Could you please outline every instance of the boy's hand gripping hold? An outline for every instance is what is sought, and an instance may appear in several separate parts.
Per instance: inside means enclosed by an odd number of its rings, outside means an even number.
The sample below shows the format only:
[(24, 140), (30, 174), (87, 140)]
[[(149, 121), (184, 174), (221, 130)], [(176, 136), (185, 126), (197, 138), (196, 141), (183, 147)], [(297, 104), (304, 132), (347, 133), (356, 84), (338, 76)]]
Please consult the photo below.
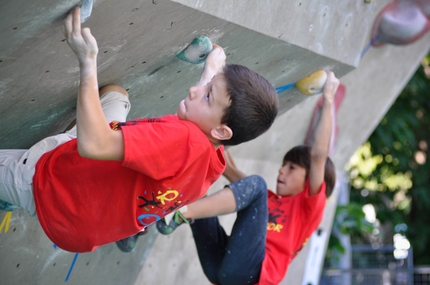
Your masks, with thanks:
[(212, 79), (217, 73), (221, 72), (225, 64), (226, 58), (225, 52), (224, 51), (222, 47), (216, 44), (213, 44), (213, 49), (209, 54), (206, 59), (204, 66), (204, 70), (203, 70), (199, 83), (196, 85), (201, 86), (205, 85), (212, 80)]
[(327, 75), (327, 79), (323, 90), (324, 99), (330, 103), (331, 104), (333, 103), (334, 97), (338, 88), (340, 83), (338, 78), (335, 77), (334, 73), (330, 71), (326, 71)]
[(74, 10), (68, 14), (63, 23), (62, 30), (70, 47), (76, 55), (81, 65), (85, 63), (88, 60), (96, 60), (98, 52), (98, 48), (96, 40), (92, 34), (89, 28), (81, 28), (80, 15), (80, 7), (78, 7)]

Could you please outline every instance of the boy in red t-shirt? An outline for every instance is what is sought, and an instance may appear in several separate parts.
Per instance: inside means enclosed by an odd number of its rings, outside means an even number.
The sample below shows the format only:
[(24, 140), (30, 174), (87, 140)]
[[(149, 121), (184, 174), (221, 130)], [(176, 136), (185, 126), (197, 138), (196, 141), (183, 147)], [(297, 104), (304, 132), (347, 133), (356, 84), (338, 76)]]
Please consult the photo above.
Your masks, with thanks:
[[(226, 151), (226, 169), (223, 175), (232, 182), (223, 189), (210, 196), (201, 199), (174, 213), (172, 218), (168, 223), (163, 219), (157, 222), (157, 228), (161, 234), (170, 234), (176, 227), (185, 222), (190, 223), (202, 267), (207, 278), (214, 284), (222, 285), (229, 284), (239, 285), (246, 284), (275, 285), (282, 281), (291, 262), (318, 226), (322, 218), (326, 197), (330, 196), (335, 184), (335, 173), (334, 166), (328, 156), (332, 129), (332, 104), (339, 82), (332, 72), (328, 72), (328, 77), (323, 91), (324, 101), (321, 116), (316, 127), (312, 146), (296, 146), (286, 153), (277, 180), (276, 194), (267, 189), (264, 179), (257, 175), (247, 176), (237, 169), (229, 153)], [(227, 235), (215, 216), (237, 212), (237, 217), (230, 236)]]
[(132, 236), (169, 213), (203, 196), (209, 187), (224, 171), (223, 145), (233, 145), (253, 139), (268, 129), (276, 117), (278, 104), (276, 91), (267, 80), (243, 66), (225, 64), (225, 53), (217, 44), (207, 58), (199, 84), (190, 88), (188, 96), (179, 103), (177, 114), (157, 118), (137, 119), (125, 122), (130, 106), (127, 92), (121, 86), (109, 85), (99, 90), (97, 78), (97, 42), (88, 28), (81, 29), (80, 9), (76, 8), (66, 18), (62, 27), (66, 40), (78, 59), (80, 70), (80, 84), (78, 93), (76, 126), (65, 133), (44, 139), (28, 150), (0, 150), (0, 199), (22, 208), (29, 213), (37, 216), (47, 236), (58, 246), (68, 251), (77, 252), (92, 251), (98, 246)]

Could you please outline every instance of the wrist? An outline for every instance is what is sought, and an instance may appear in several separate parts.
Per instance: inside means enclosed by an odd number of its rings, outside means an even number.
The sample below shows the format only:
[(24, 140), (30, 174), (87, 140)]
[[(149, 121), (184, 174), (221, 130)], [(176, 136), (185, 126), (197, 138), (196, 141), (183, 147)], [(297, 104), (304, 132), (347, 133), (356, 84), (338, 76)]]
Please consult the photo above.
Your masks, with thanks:
[(84, 60), (79, 60), (79, 65), (81, 72), (86, 72), (92, 70), (97, 70), (97, 63), (96, 59), (86, 59)]
[(80, 57), (78, 57), (78, 60), (81, 67), (83, 67), (89, 65), (96, 65), (97, 59), (97, 54), (91, 54), (93, 55), (88, 55)]
[(331, 106), (333, 104), (334, 98), (332, 97), (325, 97), (324, 100), (324, 104), (327, 106)]
[(205, 85), (211, 81), (215, 74), (212, 71), (205, 69), (202, 74), (199, 81), (199, 85)]

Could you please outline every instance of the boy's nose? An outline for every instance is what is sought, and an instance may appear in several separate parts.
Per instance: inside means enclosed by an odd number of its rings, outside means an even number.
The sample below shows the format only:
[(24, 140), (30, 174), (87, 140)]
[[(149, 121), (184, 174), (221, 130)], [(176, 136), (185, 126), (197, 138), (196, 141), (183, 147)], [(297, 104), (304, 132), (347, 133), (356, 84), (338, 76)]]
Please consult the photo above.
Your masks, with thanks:
[(198, 86), (192, 86), (194, 87), (190, 87), (189, 92), (189, 96), (192, 101), (195, 97), (196, 98), (198, 90)]
[(278, 172), (280, 173), (278, 174), (283, 174), (284, 173), (283, 169), (284, 171), (284, 167), (281, 167)]

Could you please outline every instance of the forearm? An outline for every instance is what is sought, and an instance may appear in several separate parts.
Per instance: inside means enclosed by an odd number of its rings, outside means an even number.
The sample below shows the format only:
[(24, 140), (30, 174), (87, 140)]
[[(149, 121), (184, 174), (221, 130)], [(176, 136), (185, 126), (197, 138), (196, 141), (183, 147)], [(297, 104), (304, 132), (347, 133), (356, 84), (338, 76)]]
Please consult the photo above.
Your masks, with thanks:
[(231, 154), (228, 149), (226, 149), (224, 155), (226, 162), (226, 167), (223, 173), (223, 174), (231, 183), (246, 177), (246, 174), (241, 171), (237, 168), (233, 158)]
[(188, 205), (188, 210), (184, 214), (185, 218), (189, 219), (190, 218), (199, 219), (206, 218), (233, 213), (236, 211), (236, 203), (234, 195), (231, 189), (226, 187), (221, 190), (211, 195), (198, 200), (195, 202)]
[(214, 68), (210, 67), (206, 65), (205, 65), (204, 69), (202, 73), (199, 81), (197, 85), (199, 86), (203, 86), (210, 82), (212, 79), (216, 74), (217, 73)]
[(100, 102), (98, 89), (97, 70), (96, 58), (83, 61), (80, 61), (80, 83), (77, 102), (77, 126), (78, 148), (80, 154), (86, 157), (90, 157), (96, 151), (103, 149), (103, 143), (107, 141), (106, 138), (111, 131), (106, 121)]
[(330, 100), (324, 99), (324, 101), (320, 119), (315, 130), (313, 142), (311, 146), (311, 156), (314, 158), (326, 159), (329, 154), (331, 137), (332, 135), (332, 104), (333, 104)]
[(223, 176), (227, 178), (231, 183), (246, 177), (246, 174), (239, 170), (235, 167), (227, 166), (223, 174)]

